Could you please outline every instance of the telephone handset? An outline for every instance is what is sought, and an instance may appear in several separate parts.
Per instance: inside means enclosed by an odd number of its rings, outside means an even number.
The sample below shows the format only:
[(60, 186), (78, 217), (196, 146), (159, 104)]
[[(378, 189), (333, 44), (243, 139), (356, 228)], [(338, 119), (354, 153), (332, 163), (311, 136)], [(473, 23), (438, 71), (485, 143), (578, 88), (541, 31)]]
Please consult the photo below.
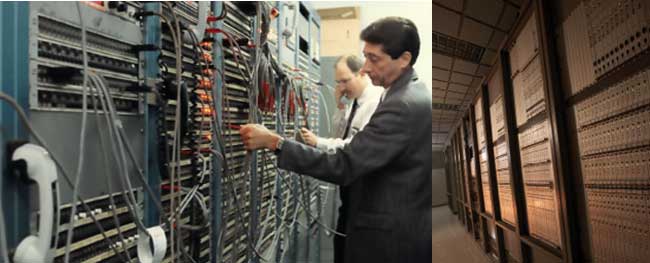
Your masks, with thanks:
[(26, 170), (28, 178), (36, 182), (38, 187), (40, 212), (39, 218), (38, 233), (27, 237), (20, 242), (14, 254), (14, 262), (19, 263), (44, 262), (50, 262), (52, 258), (51, 243), (54, 224), (54, 208), (55, 198), (53, 189), (53, 185), (57, 179), (57, 167), (47, 151), (42, 147), (28, 143), (17, 148), (12, 155), (13, 163), (22, 162)]

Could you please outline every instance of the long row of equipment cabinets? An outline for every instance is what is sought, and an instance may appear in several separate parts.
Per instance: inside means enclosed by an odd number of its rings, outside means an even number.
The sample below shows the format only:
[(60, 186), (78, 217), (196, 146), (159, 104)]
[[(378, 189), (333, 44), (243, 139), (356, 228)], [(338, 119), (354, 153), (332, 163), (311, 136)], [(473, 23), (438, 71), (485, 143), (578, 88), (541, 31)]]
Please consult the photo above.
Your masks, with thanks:
[(606, 1), (602, 0), (548, 1), (532, 0), (524, 4), (517, 23), (499, 50), (500, 54), (490, 73), (485, 77), (478, 93), (453, 131), (446, 152), (448, 181), (447, 185), (450, 207), (484, 252), (496, 262), (646, 262), (650, 257), (650, 53), (648, 49), (650, 34), (650, 2), (641, 0)]

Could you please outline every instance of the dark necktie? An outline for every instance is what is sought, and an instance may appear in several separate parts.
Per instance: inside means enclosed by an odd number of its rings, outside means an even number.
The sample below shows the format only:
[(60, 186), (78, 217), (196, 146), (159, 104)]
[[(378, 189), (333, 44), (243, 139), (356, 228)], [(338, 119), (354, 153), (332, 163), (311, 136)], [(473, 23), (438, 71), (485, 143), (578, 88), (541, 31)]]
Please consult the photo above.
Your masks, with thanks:
[(351, 123), (355, 115), (356, 111), (358, 107), (357, 99), (355, 99), (353, 103), (353, 105), (348, 120), (344, 134), (344, 137), (342, 138), (346, 139), (349, 135), (349, 134), (351, 127)]

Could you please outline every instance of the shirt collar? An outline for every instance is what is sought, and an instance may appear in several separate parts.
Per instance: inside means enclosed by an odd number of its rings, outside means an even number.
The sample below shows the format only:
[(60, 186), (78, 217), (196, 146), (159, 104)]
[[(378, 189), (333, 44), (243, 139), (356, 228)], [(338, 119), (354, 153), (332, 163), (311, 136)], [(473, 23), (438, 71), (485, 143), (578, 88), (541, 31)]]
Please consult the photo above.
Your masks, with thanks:
[(398, 78), (398, 79), (393, 82), (393, 84), (388, 87), (386, 87), (384, 92), (382, 95), (382, 102), (385, 98), (385, 97), (389, 95), (392, 91), (397, 90), (405, 86), (411, 81), (415, 81), (419, 78), (418, 77), (416, 73), (412, 67), (410, 67), (401, 74)]
[(371, 88), (369, 82), (364, 89), (362, 93), (357, 99), (357, 103), (361, 105), (362, 104), (368, 100), (371, 96)]

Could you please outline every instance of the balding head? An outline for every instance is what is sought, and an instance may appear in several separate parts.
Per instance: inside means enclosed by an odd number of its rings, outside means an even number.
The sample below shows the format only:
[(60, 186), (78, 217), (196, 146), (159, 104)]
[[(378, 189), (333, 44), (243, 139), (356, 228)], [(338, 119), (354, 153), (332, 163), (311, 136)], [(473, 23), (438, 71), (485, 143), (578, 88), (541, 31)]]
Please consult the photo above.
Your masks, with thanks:
[(363, 61), (358, 57), (354, 55), (344, 55), (339, 57), (336, 61), (335, 66), (335, 71), (338, 67), (343, 66), (345, 66), (354, 74), (360, 73), (359, 72), (363, 66)]
[(358, 98), (363, 92), (367, 84), (364, 73), (360, 72), (364, 62), (358, 57), (354, 55), (345, 55), (338, 58), (335, 64), (335, 79), (338, 87), (348, 98), (353, 99)]

